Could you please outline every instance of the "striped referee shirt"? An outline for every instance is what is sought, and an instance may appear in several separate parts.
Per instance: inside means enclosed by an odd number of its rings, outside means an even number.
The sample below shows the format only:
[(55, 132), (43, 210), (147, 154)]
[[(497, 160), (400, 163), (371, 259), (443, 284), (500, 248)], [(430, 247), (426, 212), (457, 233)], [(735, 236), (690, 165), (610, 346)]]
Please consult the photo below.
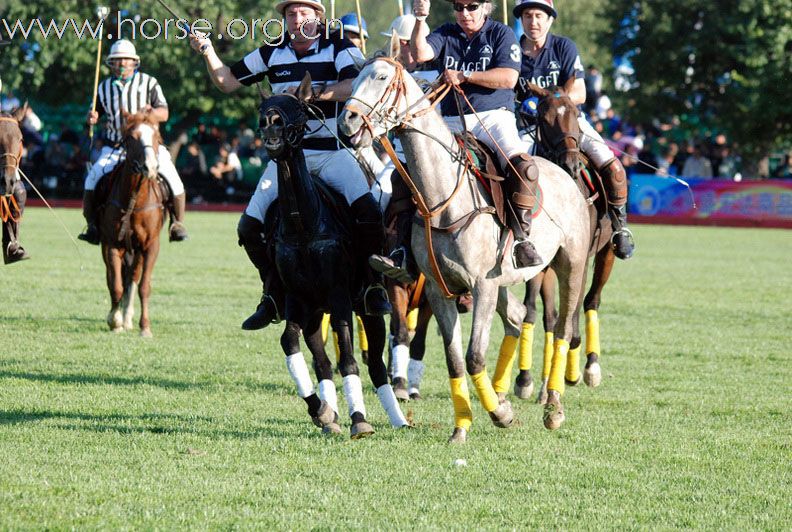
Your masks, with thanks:
[(107, 78), (99, 85), (97, 93), (99, 105), (98, 110), (100, 116), (106, 116), (104, 131), (104, 138), (111, 145), (118, 146), (122, 140), (123, 120), (122, 111), (133, 114), (148, 106), (155, 108), (167, 107), (167, 102), (160, 86), (155, 78), (147, 74), (137, 71), (130, 79), (124, 82), (115, 77)]
[[(355, 63), (356, 59), (362, 63), (365, 59), (359, 49), (337, 32), (331, 33), (329, 39), (320, 26), (320, 34), (304, 56), (298, 57), (290, 44), (288, 34), (281, 45), (275, 46), (266, 44), (250, 53), (231, 67), (231, 72), (241, 84), (248, 86), (268, 78), (274, 94), (282, 93), (292, 87), (299, 86), (306, 72), (310, 73), (314, 87), (333, 84), (343, 80), (356, 77), (359, 71)], [(305, 149), (320, 150), (336, 150), (342, 148), (328, 129), (321, 126), (319, 120), (308, 120), (308, 131), (302, 144)], [(343, 102), (322, 101), (315, 102), (324, 114), (327, 127), (337, 134), (337, 117), (343, 107)]]

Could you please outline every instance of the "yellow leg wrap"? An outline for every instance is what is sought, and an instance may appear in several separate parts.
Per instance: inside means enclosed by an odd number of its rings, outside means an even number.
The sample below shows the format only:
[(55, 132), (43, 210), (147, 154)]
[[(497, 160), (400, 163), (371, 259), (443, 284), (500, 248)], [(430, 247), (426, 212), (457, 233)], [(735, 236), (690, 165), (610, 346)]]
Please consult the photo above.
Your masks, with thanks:
[(553, 346), (554, 334), (551, 332), (545, 332), (545, 340), (543, 354), (543, 361), (542, 376), (544, 380), (549, 377), (553, 352)]
[(565, 385), (563, 376), (566, 360), (569, 349), (569, 343), (562, 339), (556, 339), (554, 343), (554, 351), (552, 361), (552, 367), (550, 373), (548, 385), (548, 390), (558, 391), (560, 395), (564, 393)]
[(581, 346), (574, 349), (570, 349), (567, 357), (565, 377), (567, 381), (576, 382), (580, 377), (580, 356)]
[(463, 428), (468, 431), (472, 424), (472, 410), (470, 397), (466, 379), (464, 376), (459, 378), (449, 378), (451, 391), (451, 395), (454, 408), (455, 424), (455, 428)]
[(407, 327), (409, 331), (415, 331), (417, 326), (419, 309), (415, 308), (408, 313), (406, 318), (407, 320)]
[(480, 401), (482, 405), (487, 412), (493, 412), (499, 405), (499, 401), (495, 391), (485, 369), (476, 375), (470, 375), (473, 381)]
[(590, 310), (585, 312), (586, 324), (586, 354), (595, 353), (601, 358), (600, 339), (600, 332), (598, 314), (596, 310)]
[(366, 334), (362, 320), (359, 316), (355, 315), (356, 319), (358, 328), (358, 337), (361, 351), (368, 351), (369, 348)]
[(336, 362), (339, 363), (340, 361), (340, 355), (341, 357), (338, 335), (334, 330), (333, 332), (333, 340), (336, 356)]
[(514, 359), (516, 354), (515, 350), (519, 339), (517, 337), (506, 335), (503, 340), (501, 346), (492, 383), (496, 393), (507, 393), (509, 389)]
[(519, 370), (530, 370), (532, 366), (532, 351), (534, 336), (534, 324), (530, 323), (523, 323), (521, 331), (519, 346)]
[(327, 343), (328, 334), (330, 323), (330, 314), (324, 314), (321, 326), (322, 328), (322, 339), (323, 343)]

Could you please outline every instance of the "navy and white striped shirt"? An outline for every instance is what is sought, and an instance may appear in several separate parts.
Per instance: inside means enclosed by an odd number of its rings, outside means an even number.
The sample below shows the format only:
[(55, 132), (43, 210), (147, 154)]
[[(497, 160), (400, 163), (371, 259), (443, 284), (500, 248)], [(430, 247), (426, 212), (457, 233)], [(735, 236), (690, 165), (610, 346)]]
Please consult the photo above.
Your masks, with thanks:
[(124, 82), (115, 77), (107, 78), (100, 83), (97, 92), (99, 106), (97, 110), (100, 116), (106, 116), (103, 135), (108, 144), (117, 145), (122, 141), (122, 130), (124, 125), (122, 111), (133, 114), (148, 106), (155, 108), (167, 107), (167, 102), (160, 86), (155, 78), (137, 70), (130, 79)]
[[(359, 71), (355, 61), (362, 63), (365, 59), (360, 50), (347, 39), (340, 36), (339, 32), (334, 32), (327, 38), (324, 33), (324, 29), (320, 27), (320, 35), (312, 44), (306, 55), (298, 57), (290, 44), (290, 40), (287, 35), (283, 43), (277, 46), (264, 45), (250, 53), (231, 67), (231, 72), (241, 84), (248, 86), (268, 78), (274, 94), (285, 92), (289, 88), (299, 86), (306, 72), (309, 72), (314, 86), (331, 85), (340, 81), (356, 77)], [(309, 120), (307, 126), (309, 130), (303, 141), (303, 148), (317, 150), (336, 150), (341, 148), (331, 133), (316, 120)], [(337, 134), (337, 117), (343, 107), (343, 102), (322, 101), (315, 102), (325, 115), (327, 127)]]

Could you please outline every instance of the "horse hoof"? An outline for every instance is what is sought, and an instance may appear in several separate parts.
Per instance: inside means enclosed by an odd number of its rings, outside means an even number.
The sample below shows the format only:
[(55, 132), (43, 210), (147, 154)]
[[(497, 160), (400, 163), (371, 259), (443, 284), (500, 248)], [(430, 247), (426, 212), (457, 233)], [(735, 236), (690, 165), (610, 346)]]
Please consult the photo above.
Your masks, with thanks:
[(326, 435), (334, 435), (341, 434), (342, 430), (339, 424), (333, 422), (322, 426), (322, 433)]
[(600, 366), (598, 362), (594, 362), (585, 369), (583, 379), (587, 386), (592, 387), (596, 387), (600, 385), (601, 381), (601, 370)]
[(328, 425), (335, 424), (337, 425), (338, 420), (338, 416), (329, 404), (323, 400), (322, 400), (317, 414), (311, 418), (315, 426), (323, 428)]
[(111, 325), (111, 330), (112, 332), (117, 334), (125, 332), (124, 328), (119, 326), (120, 327), (112, 327)]
[(147, 328), (146, 329), (142, 329), (140, 332), (140, 336), (143, 338), (153, 338), (153, 335), (151, 330)]
[(416, 401), (423, 399), (422, 398), (419, 391), (415, 391), (409, 394), (410, 401), (411, 400)]
[(467, 430), (463, 428), (456, 427), (448, 441), (448, 443), (453, 444), (461, 444), (466, 442), (467, 434)]
[(543, 420), (545, 428), (549, 430), (555, 430), (561, 427), (565, 419), (564, 411), (560, 401), (560, 397), (558, 393), (553, 391), (548, 394), (548, 402), (545, 404), (544, 409)]
[(578, 380), (570, 380), (565, 378), (565, 384), (569, 386), (574, 386), (578, 385), (581, 381), (582, 380), (582, 376), (579, 375), (577, 379)]
[(374, 431), (373, 427), (369, 423), (362, 421), (353, 424), (350, 430), (351, 432), (351, 439), (355, 440), (363, 438), (372, 435)]
[(530, 399), (533, 394), (534, 390), (534, 384), (535, 383), (531, 382), (523, 387), (519, 384), (515, 384), (515, 388), (514, 392), (517, 397), (521, 399), (526, 400)]
[(506, 400), (507, 394), (506, 392), (497, 392), (497, 396), (498, 398), (499, 404), (503, 404)]
[(501, 428), (507, 428), (511, 426), (514, 419), (512, 407), (510, 401), (504, 401), (493, 411), (488, 413), (495, 426)]
[(548, 383), (547, 379), (544, 379), (541, 387), (537, 395), (537, 403), (540, 405), (544, 405), (547, 403), (548, 399), (547, 385)]
[(393, 389), (395, 397), (401, 402), (405, 402), (409, 401), (410, 397), (407, 388), (407, 384), (404, 378), (398, 377), (393, 380)]

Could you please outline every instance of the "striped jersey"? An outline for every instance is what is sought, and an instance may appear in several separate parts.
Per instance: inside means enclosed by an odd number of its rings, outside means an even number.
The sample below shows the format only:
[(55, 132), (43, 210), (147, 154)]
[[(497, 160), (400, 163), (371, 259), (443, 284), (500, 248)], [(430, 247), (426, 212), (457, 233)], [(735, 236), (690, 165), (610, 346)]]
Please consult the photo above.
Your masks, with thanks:
[(118, 145), (122, 139), (123, 121), (122, 110), (133, 115), (147, 106), (154, 108), (167, 107), (167, 102), (160, 86), (155, 78), (137, 70), (130, 79), (124, 82), (114, 77), (106, 78), (98, 87), (97, 94), (99, 105), (97, 110), (100, 116), (106, 117), (103, 133), (105, 139), (109, 144)]
[[(278, 46), (266, 44), (250, 53), (231, 67), (231, 72), (241, 84), (248, 86), (267, 77), (274, 94), (282, 93), (292, 87), (299, 86), (306, 72), (310, 73), (313, 86), (318, 90), (324, 85), (331, 85), (340, 81), (356, 77), (359, 71), (356, 62), (362, 63), (365, 59), (359, 49), (337, 32), (331, 33), (328, 38), (320, 26), (320, 35), (313, 43), (305, 55), (298, 57), (290, 44), (288, 34), (282, 43)], [(324, 114), (327, 128), (323, 127), (318, 120), (309, 120), (307, 124), (308, 129), (302, 145), (304, 149), (321, 150), (337, 150), (341, 147), (328, 129), (337, 134), (337, 117), (343, 107), (343, 102), (322, 101), (314, 102)]]

